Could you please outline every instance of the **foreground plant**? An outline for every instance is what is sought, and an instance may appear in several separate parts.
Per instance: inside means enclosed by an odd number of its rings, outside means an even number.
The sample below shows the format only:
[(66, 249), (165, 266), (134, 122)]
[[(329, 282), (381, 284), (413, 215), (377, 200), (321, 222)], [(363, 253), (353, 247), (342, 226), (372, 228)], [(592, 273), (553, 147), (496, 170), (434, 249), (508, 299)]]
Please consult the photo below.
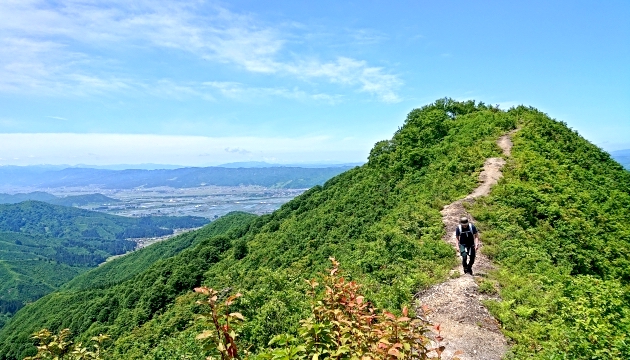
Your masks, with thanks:
[(221, 294), (213, 289), (205, 287), (194, 288), (195, 292), (205, 295), (208, 298), (201, 301), (197, 301), (197, 304), (207, 307), (208, 311), (199, 316), (199, 320), (203, 321), (212, 328), (204, 331), (195, 338), (206, 342), (204, 350), (212, 352), (214, 356), (210, 356), (206, 359), (214, 359), (218, 355), (223, 360), (236, 359), (240, 359), (239, 348), (236, 343), (237, 335), (235, 326), (244, 319), (243, 315), (237, 312), (229, 313), (229, 308), (234, 302), (238, 298), (242, 296), (240, 293), (230, 296), (223, 302), (219, 301)]
[(54, 334), (47, 329), (43, 329), (38, 332), (33, 334), (31, 337), (37, 341), (37, 354), (31, 357), (27, 357), (23, 360), (38, 360), (42, 359), (67, 360), (75, 360), (102, 359), (102, 348), (104, 343), (109, 340), (109, 336), (101, 334), (90, 339), (94, 342), (92, 349), (82, 346), (82, 343), (74, 344), (69, 338), (71, 333), (69, 329), (63, 329), (58, 334)]
[(423, 320), (410, 318), (407, 307), (402, 309), (402, 316), (398, 317), (390, 312), (376, 308), (359, 293), (360, 285), (353, 281), (349, 281), (340, 275), (339, 263), (331, 257), (333, 267), (324, 279), (324, 297), (320, 300), (315, 300), (320, 286), (315, 280), (307, 281), (311, 287), (310, 294), (313, 298), (312, 313), (311, 317), (301, 321), (298, 338), (286, 334), (277, 336), (268, 344), (275, 348), (257, 357), (262, 359), (279, 360), (304, 359), (352, 359), (369, 360), (392, 359), (429, 359), (434, 351), (440, 359), (444, 346), (432, 346), (432, 342), (426, 335), (429, 323)]

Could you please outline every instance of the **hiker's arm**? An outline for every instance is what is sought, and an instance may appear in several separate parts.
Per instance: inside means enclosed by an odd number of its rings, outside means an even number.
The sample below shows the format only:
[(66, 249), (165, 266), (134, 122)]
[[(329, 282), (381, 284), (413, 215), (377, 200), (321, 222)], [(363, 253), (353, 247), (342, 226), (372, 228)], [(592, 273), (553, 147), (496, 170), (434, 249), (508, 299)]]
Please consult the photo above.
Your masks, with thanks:
[(475, 249), (477, 250), (479, 247), (479, 234), (478, 232), (474, 234), (475, 244)]
[(457, 250), (456, 248), (458, 255), (460, 251), (460, 249), (459, 251), (460, 247), (460, 237), (456, 232), (455, 238), (456, 236), (456, 246)]

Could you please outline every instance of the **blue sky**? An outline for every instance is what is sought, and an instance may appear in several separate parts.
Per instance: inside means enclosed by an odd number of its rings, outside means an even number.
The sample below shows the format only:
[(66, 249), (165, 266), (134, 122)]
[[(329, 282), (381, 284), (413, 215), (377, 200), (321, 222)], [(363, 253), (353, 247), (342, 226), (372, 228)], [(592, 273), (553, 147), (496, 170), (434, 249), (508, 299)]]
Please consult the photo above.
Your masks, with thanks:
[(443, 97), (477, 100), (507, 108), (520, 104), (531, 105), (566, 123), (592, 142), (609, 151), (630, 147), (630, 2), (626, 1), (369, 1), (131, 1), (55, 1), (13, 0), (0, 2), (0, 165), (154, 163), (190, 165), (213, 165), (232, 161), (305, 162), (364, 162), (374, 142), (391, 137), (409, 111)]

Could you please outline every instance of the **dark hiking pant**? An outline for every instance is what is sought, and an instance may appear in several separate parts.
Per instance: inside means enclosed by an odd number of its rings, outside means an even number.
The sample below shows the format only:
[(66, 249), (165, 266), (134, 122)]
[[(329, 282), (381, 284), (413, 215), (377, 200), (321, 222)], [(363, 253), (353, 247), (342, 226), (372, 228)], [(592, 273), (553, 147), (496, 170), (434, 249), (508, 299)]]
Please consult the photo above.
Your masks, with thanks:
[(476, 252), (474, 245), (466, 245), (460, 244), (460, 252), (462, 259), (462, 265), (465, 271), (467, 269), (472, 269), (475, 260)]

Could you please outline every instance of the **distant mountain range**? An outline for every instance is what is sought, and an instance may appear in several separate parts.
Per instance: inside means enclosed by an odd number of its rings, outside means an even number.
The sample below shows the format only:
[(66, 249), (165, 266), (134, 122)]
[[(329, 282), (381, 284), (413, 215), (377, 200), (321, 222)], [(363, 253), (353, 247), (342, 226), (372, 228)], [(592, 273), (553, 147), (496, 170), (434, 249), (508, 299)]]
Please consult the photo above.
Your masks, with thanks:
[(126, 189), (142, 187), (153, 187), (166, 186), (178, 188), (185, 188), (211, 185), (228, 186), (255, 185), (278, 188), (308, 188), (322, 184), (329, 179), (354, 167), (354, 165), (342, 165), (331, 167), (316, 167), (308, 168), (302, 167), (274, 166), (266, 167), (259, 163), (257, 167), (246, 167), (233, 164), (225, 164), (232, 167), (208, 167), (200, 168), (196, 167), (172, 169), (143, 170), (139, 169), (115, 170), (84, 168), (77, 168), (53, 169), (42, 167), (29, 167), (7, 166), (0, 167), (0, 186), (47, 188), (65, 187), (96, 186), (109, 189)]
[(349, 167), (353, 167), (363, 165), (363, 163), (340, 163), (336, 164), (330, 163), (322, 163), (300, 164), (279, 164), (263, 162), (255, 161), (250, 162), (238, 162), (228, 163), (217, 166), (217, 167), (232, 168), (260, 168), (283, 167), (306, 168), (328, 168)]
[(626, 169), (630, 170), (630, 149), (626, 149), (622, 150), (614, 151), (610, 153), (614, 159), (626, 168)]

